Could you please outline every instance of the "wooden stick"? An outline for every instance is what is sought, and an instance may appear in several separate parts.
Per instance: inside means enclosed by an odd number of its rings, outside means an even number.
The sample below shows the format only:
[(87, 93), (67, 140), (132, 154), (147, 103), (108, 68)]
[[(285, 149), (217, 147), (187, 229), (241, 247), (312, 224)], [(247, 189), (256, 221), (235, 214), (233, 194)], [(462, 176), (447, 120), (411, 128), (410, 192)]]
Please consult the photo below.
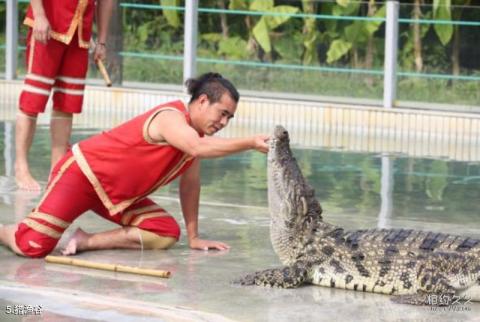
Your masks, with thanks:
[[(110, 87), (112, 84), (112, 82), (109, 76), (104, 64), (101, 60), (97, 59), (95, 62), (104, 80), (107, 87)], [(97, 45), (93, 39), (92, 37), (90, 40), (90, 47), (94, 52), (94, 50)]]
[(171, 274), (170, 271), (159, 270), (151, 269), (147, 269), (135, 267), (103, 263), (94, 262), (85, 260), (75, 259), (69, 257), (63, 256), (52, 256), (50, 255), (45, 257), (45, 262), (60, 264), (76, 266), (97, 269), (111, 271), (144, 275), (159, 277), (164, 278), (169, 278)]
[(109, 76), (104, 64), (103, 63), (100, 59), (97, 59), (96, 62), (97, 67), (99, 70), (104, 80), (107, 87), (110, 87), (112, 84), (112, 82)]

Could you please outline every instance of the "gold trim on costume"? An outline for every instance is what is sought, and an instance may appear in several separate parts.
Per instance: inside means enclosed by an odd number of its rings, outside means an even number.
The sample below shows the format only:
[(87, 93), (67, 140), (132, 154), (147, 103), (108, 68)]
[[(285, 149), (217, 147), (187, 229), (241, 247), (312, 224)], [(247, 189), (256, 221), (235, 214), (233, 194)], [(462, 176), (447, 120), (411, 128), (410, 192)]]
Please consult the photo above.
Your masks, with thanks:
[(138, 214), (149, 211), (154, 210), (164, 210), (163, 208), (156, 204), (152, 204), (152, 205), (147, 206), (131, 210), (127, 211), (124, 215)]
[(165, 211), (163, 208), (158, 205), (154, 204), (156, 205), (151, 205), (128, 211), (121, 215), (121, 223), (124, 225), (128, 225), (131, 220), (133, 216), (143, 213), (152, 211), (156, 211), (160, 210), (161, 211)]
[[(79, 0), (78, 4), (75, 10), (75, 12), (67, 32), (63, 34), (52, 30), (50, 32), (50, 36), (54, 39), (68, 45), (71, 41), (78, 26), (79, 29), (79, 35), (78, 33), (79, 41), (79, 47), (84, 48), (89, 48), (89, 43), (84, 42), (81, 38), (82, 34), (81, 28), (83, 25), (83, 16), (85, 12), (86, 8), (88, 4), (88, 0)], [(30, 17), (26, 17), (23, 23), (29, 27), (33, 28), (34, 24), (34, 20)]]
[[(61, 177), (68, 168), (75, 160), (73, 156), (72, 156), (64, 162), (61, 167), (58, 173), (57, 174), (49, 184), (45, 193), (42, 198), (38, 204), (39, 205), (42, 204), (51, 191), (54, 185), (59, 181)], [(39, 212), (38, 210), (38, 206), (34, 210), (34, 212)]]
[(125, 200), (117, 204), (113, 204), (88, 163), (77, 143), (72, 146), (72, 152), (78, 165), (93, 187), (104, 206), (109, 211), (110, 217), (122, 211), (131, 205), (136, 201), (141, 199), (147, 196), (167, 182), (178, 173), (187, 162), (194, 158), (186, 154), (185, 153), (174, 168), (170, 170), (170, 172), (160, 180), (147, 192), (139, 196)]
[(170, 106), (165, 106), (160, 108), (149, 116), (147, 120), (145, 122), (143, 128), (143, 132), (142, 130), (144, 140), (148, 143), (158, 145), (169, 145), (169, 143), (165, 142), (157, 142), (152, 139), (148, 134), (148, 129), (154, 117), (158, 115), (159, 113), (164, 111), (167, 110), (173, 110), (183, 114), (183, 112), (174, 107)]
[(33, 212), (28, 215), (28, 218), (32, 218), (39, 219), (43, 220), (49, 223), (59, 227), (65, 229), (69, 227), (71, 223), (63, 220), (51, 215), (45, 213), (37, 212)]
[(32, 229), (38, 232), (48, 236), (55, 239), (59, 239), (60, 238), (62, 234), (49, 227), (39, 223), (38, 222), (34, 220), (29, 218), (22, 219), (22, 223), (26, 225)]
[(77, 163), (84, 174), (92, 185), (95, 191), (105, 207), (106, 207), (110, 215), (112, 216), (128, 207), (130, 205), (136, 200), (138, 199), (137, 197), (122, 201), (118, 204), (114, 205), (101, 185), (95, 174), (94, 174), (82, 152), (79, 147), (78, 144), (74, 144), (72, 148), (72, 152), (74, 156)]
[(164, 217), (169, 215), (168, 213), (164, 212), (155, 212), (157, 213), (152, 213), (140, 215), (134, 218), (134, 220), (127, 225), (132, 226), (137, 226), (142, 222), (147, 219), (151, 218), (160, 217)]

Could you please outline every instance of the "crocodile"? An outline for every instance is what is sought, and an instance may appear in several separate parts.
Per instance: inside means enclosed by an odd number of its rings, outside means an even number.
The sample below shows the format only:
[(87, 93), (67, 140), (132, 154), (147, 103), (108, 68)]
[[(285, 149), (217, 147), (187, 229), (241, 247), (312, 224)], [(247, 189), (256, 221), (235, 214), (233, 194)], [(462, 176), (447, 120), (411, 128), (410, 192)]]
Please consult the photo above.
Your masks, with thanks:
[(289, 135), (285, 128), (280, 126), (276, 126), (270, 139), (268, 157), (268, 200), (270, 216), (270, 236), (273, 249), (284, 266), (251, 273), (234, 281), (236, 284), (265, 286), (283, 288), (295, 288), (305, 284), (309, 284), (351, 290), (386, 294), (391, 295), (393, 302), (416, 305), (428, 305), (433, 295), (445, 300), (441, 303), (447, 305), (457, 298), (480, 301), (480, 239), (459, 236), (443, 233), (399, 228), (350, 230), (325, 222), (322, 216), (322, 208), (315, 195), (315, 191), (306, 181), (290, 148)]

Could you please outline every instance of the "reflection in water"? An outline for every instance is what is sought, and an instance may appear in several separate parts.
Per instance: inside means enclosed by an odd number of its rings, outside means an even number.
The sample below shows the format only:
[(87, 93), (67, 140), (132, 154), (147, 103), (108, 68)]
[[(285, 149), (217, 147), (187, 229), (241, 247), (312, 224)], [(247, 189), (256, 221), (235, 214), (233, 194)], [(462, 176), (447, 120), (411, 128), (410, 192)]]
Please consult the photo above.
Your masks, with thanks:
[(14, 175), (13, 171), (14, 157), (14, 132), (13, 134), (14, 129), (13, 122), (5, 122), (4, 129), (4, 148), (5, 170), (5, 174), (8, 178), (9, 177)]
[[(334, 221), (341, 220), (343, 216), (352, 217), (347, 224), (354, 226), (366, 226), (391, 227), (393, 220), (409, 220), (427, 222), (444, 222), (455, 223), (476, 221), (478, 210), (477, 201), (480, 197), (480, 190), (477, 186), (480, 176), (480, 166), (478, 162), (459, 162), (451, 160), (437, 160), (423, 159), (387, 154), (377, 155), (369, 153), (360, 153), (322, 149), (295, 148), (294, 152), (301, 168), (309, 183), (314, 187), (327, 215)], [(202, 203), (221, 207), (238, 206), (267, 208), (267, 194), (266, 165), (265, 156), (259, 153), (251, 152), (220, 159), (206, 160), (202, 161)], [(32, 147), (31, 166), (35, 176), (45, 183), (48, 176), (49, 162), (48, 151), (50, 147), (48, 129), (40, 127), (37, 132), (35, 141)], [(10, 122), (0, 123), (3, 128), (0, 144), (3, 148), (4, 177), (0, 178), (1, 188), (0, 192), (12, 192), (15, 188), (13, 177), (13, 124)], [(5, 205), (16, 205), (16, 220), (23, 217), (35, 203), (39, 196), (22, 192), (18, 194), (0, 193)], [(178, 198), (178, 186), (174, 184), (157, 191), (155, 196), (167, 198)], [(72, 136), (72, 142), (76, 142), (97, 132), (96, 130), (76, 129)], [(222, 220), (236, 221), (233, 209), (232, 216), (228, 216)]]
[(381, 204), (377, 227), (380, 228), (388, 228), (391, 215), (392, 215), (393, 205), (393, 188), (394, 184), (393, 171), (393, 162), (392, 157), (388, 156), (382, 156), (381, 159)]

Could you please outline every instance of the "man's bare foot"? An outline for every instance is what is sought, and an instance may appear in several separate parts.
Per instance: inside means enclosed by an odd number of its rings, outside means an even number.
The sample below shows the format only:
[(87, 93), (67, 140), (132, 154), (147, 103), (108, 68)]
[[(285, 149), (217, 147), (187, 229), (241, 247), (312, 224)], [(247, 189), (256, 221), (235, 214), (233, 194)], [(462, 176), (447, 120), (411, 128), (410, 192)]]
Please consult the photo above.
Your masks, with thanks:
[(24, 170), (19, 169), (17, 168), (15, 172), (15, 176), (16, 182), (19, 188), (19, 189), (33, 191), (38, 191), (42, 190), (40, 185), (33, 177), (30, 173), (28, 169)]
[(78, 228), (67, 243), (66, 247), (62, 250), (62, 254), (66, 256), (76, 254), (76, 253), (86, 249), (87, 244), (89, 236), (91, 235), (87, 233), (80, 228)]
[(0, 244), (2, 244), (10, 248), (16, 254), (24, 256), (16, 244), (15, 237), (15, 232), (17, 231), (18, 227), (16, 224), (12, 225), (6, 225), (0, 224)]

